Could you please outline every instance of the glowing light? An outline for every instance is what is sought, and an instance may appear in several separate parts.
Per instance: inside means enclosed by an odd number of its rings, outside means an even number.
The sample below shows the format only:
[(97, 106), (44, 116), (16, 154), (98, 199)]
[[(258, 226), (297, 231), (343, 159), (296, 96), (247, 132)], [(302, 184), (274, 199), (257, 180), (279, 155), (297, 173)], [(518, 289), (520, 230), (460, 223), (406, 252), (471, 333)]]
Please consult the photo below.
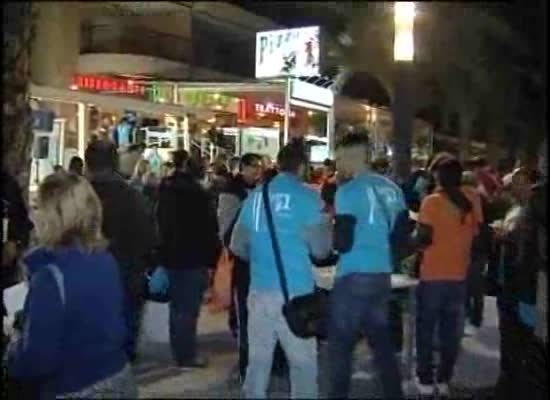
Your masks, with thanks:
[(70, 86), (70, 90), (78, 90), (79, 87), (77, 86), (79, 85), (73, 84), (71, 85)]
[(308, 111), (307, 113), (309, 117), (313, 116), (313, 111)]
[(207, 122), (212, 124), (216, 122), (216, 117), (213, 117), (209, 119), (208, 118)]
[(395, 2), (394, 11), (394, 26), (395, 30), (394, 35), (394, 61), (412, 61), (414, 58), (414, 19), (416, 14), (414, 2)]
[(218, 100), (220, 98), (220, 94), (219, 93), (215, 93), (213, 96), (214, 100)]
[(132, 86), (134, 83), (134, 81), (133, 80), (129, 80), (127, 81), (128, 85)]

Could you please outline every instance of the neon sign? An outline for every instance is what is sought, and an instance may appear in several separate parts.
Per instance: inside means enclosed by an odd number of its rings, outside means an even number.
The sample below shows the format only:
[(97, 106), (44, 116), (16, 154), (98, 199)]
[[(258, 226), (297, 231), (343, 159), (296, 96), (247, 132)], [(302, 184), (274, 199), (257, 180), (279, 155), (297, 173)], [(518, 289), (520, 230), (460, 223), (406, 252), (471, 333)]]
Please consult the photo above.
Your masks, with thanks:
[[(264, 104), (262, 103), (255, 103), (255, 112), (258, 114), (268, 114), (277, 115), (283, 117), (285, 116), (285, 111), (284, 107), (277, 104), (269, 103)], [(295, 112), (291, 110), (290, 117), (292, 118), (296, 116)]]
[(146, 93), (146, 88), (143, 84), (130, 80), (114, 78), (89, 75), (73, 75), (71, 89), (74, 90), (87, 90), (99, 92), (113, 92), (123, 94), (130, 94), (145, 97)]

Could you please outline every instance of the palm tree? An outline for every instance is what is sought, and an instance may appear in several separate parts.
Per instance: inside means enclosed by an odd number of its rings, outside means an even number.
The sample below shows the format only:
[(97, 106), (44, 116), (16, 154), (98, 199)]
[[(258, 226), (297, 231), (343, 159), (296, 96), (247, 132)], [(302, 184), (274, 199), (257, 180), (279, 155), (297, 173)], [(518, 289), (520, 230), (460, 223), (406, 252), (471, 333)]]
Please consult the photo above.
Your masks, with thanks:
[(18, 180), (26, 196), (29, 184), (32, 135), (32, 119), (29, 104), (30, 60), (31, 46), (33, 38), (33, 9), (30, 2), (8, 2), (3, 4), (3, 29), (4, 33), (3, 74), (4, 95), (3, 104), (3, 116), (2, 120), (3, 130), (3, 167)]
[[(473, 124), (478, 116), (481, 103), (488, 101), (487, 92), (491, 90), (489, 78), (497, 65), (489, 49), (496, 44), (507, 44), (507, 51), (521, 49), (525, 47), (511, 28), (497, 15), (488, 10), (489, 5), (445, 3), (424, 3), (418, 5), (419, 13), (415, 25), (416, 54), (412, 72), (415, 85), (415, 111), (429, 104), (439, 104), (445, 114), (458, 116), (461, 141), (461, 157), (467, 157)], [(392, 103), (395, 99), (394, 84), (396, 77), (396, 66), (393, 60), (393, 18), (392, 3), (354, 3), (349, 10), (345, 33), (350, 38), (342, 44), (342, 40), (332, 40), (329, 61), (339, 65), (335, 80), (339, 83), (336, 89), (340, 90), (353, 72), (366, 72), (378, 80), (386, 90)], [(410, 154), (394, 153), (396, 157), (409, 158)], [(393, 160), (398, 165), (407, 165), (407, 160)]]

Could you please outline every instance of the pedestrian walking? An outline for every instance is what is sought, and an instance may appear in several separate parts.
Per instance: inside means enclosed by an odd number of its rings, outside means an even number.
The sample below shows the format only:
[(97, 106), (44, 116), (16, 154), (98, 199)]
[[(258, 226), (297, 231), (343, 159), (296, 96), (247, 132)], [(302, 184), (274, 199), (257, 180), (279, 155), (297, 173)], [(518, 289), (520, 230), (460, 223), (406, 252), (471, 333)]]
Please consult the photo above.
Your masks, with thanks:
[(189, 159), (187, 152), (180, 150), (172, 153), (175, 170), (172, 175), (163, 179), (159, 187), (157, 213), (160, 236), (159, 256), (161, 264), (166, 268), (169, 278), (170, 314), (169, 318), (170, 340), (172, 352), (176, 365), (185, 370), (193, 368), (204, 368), (208, 362), (198, 354), (197, 341), (197, 324), (205, 291), (208, 287), (209, 271), (213, 269), (219, 257), (221, 249), (216, 218), (216, 212), (209, 200), (209, 195), (199, 182), (197, 176), (192, 175), (187, 166)]
[(531, 184), (535, 184), (526, 169), (519, 169), (513, 174), (509, 183), (504, 189), (509, 189), (513, 202), (503, 220), (493, 226), (495, 234), (495, 243), (497, 252), (496, 265), (490, 276), (498, 289), (497, 294), (497, 303), (499, 319), (500, 345), (500, 375), (495, 389), (498, 398), (507, 399), (517, 398), (523, 389), (519, 378), (521, 374), (516, 373), (520, 369), (517, 361), (521, 359), (522, 345), (520, 340), (522, 329), (518, 313), (518, 298), (515, 292), (513, 278), (516, 274), (521, 273), (518, 256), (521, 231), (518, 223), (522, 214), (524, 214), (530, 192)]
[(539, 168), (540, 180), (531, 190), (525, 208), (525, 212), (521, 214), (518, 223), (520, 231), (518, 247), (518, 267), (513, 279), (518, 301), (519, 337), (517, 342), (520, 347), (518, 357), (515, 361), (519, 364), (514, 372), (517, 376), (521, 395), (527, 398), (540, 399), (548, 397), (548, 366), (547, 283), (548, 264), (547, 247), (547, 172), (547, 144), (545, 140), (539, 158)]
[[(485, 218), (480, 224), (478, 232), (472, 240), (471, 257), (467, 273), (466, 286), (466, 301), (465, 305), (466, 309), (464, 329), (465, 336), (474, 336), (483, 323), (483, 317), (485, 293), (485, 280), (487, 264), (493, 247), (491, 229)], [(478, 189), (479, 183), (475, 174), (464, 171), (462, 179), (462, 184), (470, 189), (468, 190), (475, 195), (483, 210), (483, 205), (485, 201)]]
[(124, 293), (115, 259), (106, 249), (106, 243), (101, 232), (102, 218), (101, 203), (91, 186), (84, 178), (71, 174), (53, 174), (46, 178), (40, 187), (35, 220), (40, 247), (24, 258), (29, 276), (29, 291), (21, 317), (20, 332), (16, 331), (8, 348), (7, 366), (9, 374), (13, 377), (37, 385), (40, 398), (136, 398), (137, 388), (129, 365), (126, 348), (128, 332), (124, 315)]
[[(432, 243), (424, 250), (420, 270), (420, 282), (417, 293), (417, 338), (416, 342), (418, 359), (417, 370), (417, 387), (422, 395), (432, 395), (437, 389), (440, 395), (448, 395), (448, 385), (452, 377), (460, 346), (466, 294), (466, 280), (473, 237), (477, 234), (483, 217), (478, 197), (473, 190), (461, 186), (462, 168), (459, 162), (453, 158), (446, 158), (437, 165), (433, 171), (435, 176), (436, 187), (434, 192), (423, 200), (419, 213), (418, 220), (420, 226), (429, 226), (433, 233)], [(433, 354), (434, 332), (438, 326), (440, 352), (441, 356), (436, 375), (433, 369)]]
[(328, 351), (330, 374), (329, 398), (346, 398), (349, 394), (353, 351), (358, 335), (363, 332), (374, 353), (377, 370), (381, 378), (384, 394), (388, 398), (402, 398), (401, 377), (391, 336), (388, 305), (391, 294), (391, 275), (393, 268), (390, 235), (403, 227), (403, 218), (408, 216), (403, 194), (399, 187), (386, 178), (368, 168), (368, 141), (363, 135), (349, 134), (338, 144), (336, 161), (338, 171), (351, 178), (339, 187), (336, 193), (335, 206), (336, 215), (335, 246), (340, 255), (335, 282), (331, 293), (328, 323)]
[(109, 250), (115, 258), (119, 267), (127, 302), (128, 328), (131, 332), (128, 344), (128, 351), (130, 360), (135, 361), (137, 343), (145, 299), (143, 289), (143, 277), (146, 270), (150, 267), (152, 251), (157, 242), (153, 218), (142, 195), (134, 189), (119, 175), (115, 171), (117, 163), (117, 151), (110, 142), (99, 141), (89, 145), (85, 153), (85, 159), (87, 176), (101, 202), (103, 211), (103, 232), (109, 243)]
[(68, 168), (68, 172), (78, 174), (76, 175), (83, 176), (84, 162), (81, 157), (75, 156), (71, 158)]
[[(284, 298), (279, 279), (275, 255), (272, 246), (267, 245), (275, 234), (280, 245), (280, 254), (282, 267), (288, 279), (289, 298), (313, 292), (315, 285), (310, 255), (317, 259), (323, 259), (330, 254), (330, 222), (321, 212), (322, 206), (319, 194), (304, 185), (303, 179), (307, 166), (307, 158), (301, 147), (289, 143), (278, 154), (279, 174), (253, 191), (245, 201), (232, 235), (231, 249), (239, 258), (250, 261), (250, 291), (247, 299), (249, 358), (243, 390), (245, 398), (266, 398), (275, 347), (280, 342), (289, 364), (292, 398), (316, 398), (318, 394), (317, 371), (317, 344), (315, 338), (301, 339), (291, 332), (282, 311)], [(269, 232), (263, 200), (266, 190), (273, 217), (274, 232)]]
[[(219, 196), (218, 207), (218, 220), (220, 237), (225, 247), (229, 249), (231, 235), (242, 205), (247, 196), (256, 186), (261, 176), (261, 157), (255, 154), (249, 153), (241, 157), (239, 172), (231, 178)], [(236, 257), (234, 263), (231, 287), (232, 296), (229, 312), (229, 326), (234, 335), (238, 339), (239, 349), (239, 373), (241, 384), (244, 380), (248, 361), (247, 303), (250, 281), (250, 267), (248, 262)]]

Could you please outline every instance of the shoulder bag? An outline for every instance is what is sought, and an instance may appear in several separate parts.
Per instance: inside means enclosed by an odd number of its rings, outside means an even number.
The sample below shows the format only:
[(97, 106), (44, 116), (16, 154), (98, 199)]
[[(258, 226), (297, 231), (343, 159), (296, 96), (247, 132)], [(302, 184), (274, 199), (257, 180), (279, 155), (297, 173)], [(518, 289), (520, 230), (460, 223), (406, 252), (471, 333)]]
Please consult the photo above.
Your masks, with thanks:
[(323, 333), (322, 323), (328, 303), (328, 291), (323, 289), (315, 290), (310, 293), (290, 299), (288, 291), (287, 281), (284, 269), (279, 245), (276, 234), (272, 212), (269, 197), (269, 182), (266, 182), (262, 189), (263, 204), (265, 209), (268, 228), (270, 235), (274, 256), (284, 300), (282, 311), (291, 332), (297, 337), (304, 338), (321, 337)]

